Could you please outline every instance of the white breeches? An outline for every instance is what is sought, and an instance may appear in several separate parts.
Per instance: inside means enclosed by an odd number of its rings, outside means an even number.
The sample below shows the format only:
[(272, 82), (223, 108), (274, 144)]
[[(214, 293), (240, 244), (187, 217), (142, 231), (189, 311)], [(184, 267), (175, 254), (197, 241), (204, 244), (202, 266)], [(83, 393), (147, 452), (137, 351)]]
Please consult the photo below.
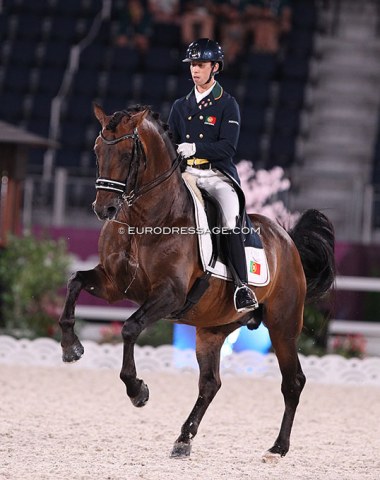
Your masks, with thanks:
[(237, 219), (239, 215), (239, 201), (238, 196), (231, 180), (220, 172), (216, 170), (203, 170), (187, 166), (186, 171), (196, 178), (196, 183), (198, 187), (205, 190), (219, 203), (222, 214), (222, 227), (230, 229), (234, 229), (237, 223)]

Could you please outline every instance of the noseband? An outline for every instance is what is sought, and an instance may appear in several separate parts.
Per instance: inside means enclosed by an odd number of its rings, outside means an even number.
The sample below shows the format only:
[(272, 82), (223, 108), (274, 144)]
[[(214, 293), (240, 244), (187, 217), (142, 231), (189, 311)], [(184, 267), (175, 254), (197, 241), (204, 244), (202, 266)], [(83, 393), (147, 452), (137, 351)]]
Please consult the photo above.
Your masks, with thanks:
[[(96, 181), (96, 190), (104, 190), (114, 192), (122, 195), (126, 195), (127, 179), (123, 182), (116, 180), (109, 179), (102, 177), (98, 177)], [(133, 132), (133, 133), (124, 135), (115, 139), (110, 140), (106, 139), (101, 130), (99, 134), (103, 142), (108, 145), (115, 145), (122, 141), (129, 139), (133, 139), (134, 143), (133, 149), (133, 153), (135, 152), (138, 146), (143, 151), (139, 137), (136, 127)]]
[[(104, 190), (114, 192), (122, 196), (127, 205), (131, 206), (135, 200), (162, 183), (169, 178), (180, 164), (182, 160), (182, 156), (177, 156), (170, 169), (169, 169), (155, 179), (140, 187), (138, 185), (137, 171), (136, 170), (134, 186), (128, 194), (127, 191), (127, 183), (130, 171), (125, 181), (115, 180), (102, 177), (98, 177), (96, 181), (96, 190)], [(106, 139), (101, 130), (99, 134), (100, 137), (105, 144), (113, 146), (124, 140), (132, 139), (134, 143), (132, 153), (131, 166), (136, 155), (138, 161), (143, 157), (146, 166), (146, 155), (136, 127), (133, 132), (111, 140)]]

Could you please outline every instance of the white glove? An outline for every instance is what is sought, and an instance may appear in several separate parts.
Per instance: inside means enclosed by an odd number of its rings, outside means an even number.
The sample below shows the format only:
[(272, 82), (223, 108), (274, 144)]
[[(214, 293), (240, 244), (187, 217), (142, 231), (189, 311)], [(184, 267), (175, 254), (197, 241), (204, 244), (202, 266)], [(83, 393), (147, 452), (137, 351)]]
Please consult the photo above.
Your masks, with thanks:
[(179, 154), (183, 156), (181, 157), (188, 158), (194, 155), (196, 151), (196, 148), (195, 143), (182, 143), (178, 145), (177, 152)]

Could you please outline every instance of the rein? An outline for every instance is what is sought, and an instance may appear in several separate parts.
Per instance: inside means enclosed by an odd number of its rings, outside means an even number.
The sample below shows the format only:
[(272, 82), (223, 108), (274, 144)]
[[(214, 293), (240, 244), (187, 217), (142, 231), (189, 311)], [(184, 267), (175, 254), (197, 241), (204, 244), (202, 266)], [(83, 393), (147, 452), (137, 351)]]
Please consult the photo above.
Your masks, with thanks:
[[(135, 185), (128, 194), (127, 191), (127, 183), (130, 172), (129, 171), (125, 181), (115, 180), (102, 177), (98, 177), (96, 181), (96, 189), (101, 190), (112, 191), (121, 195), (128, 206), (132, 206), (135, 201), (143, 195), (150, 191), (168, 179), (178, 167), (182, 160), (182, 156), (178, 155), (170, 168), (162, 174), (157, 177), (153, 180), (139, 187), (138, 185), (137, 170), (136, 172)], [(131, 165), (132, 165), (136, 154), (138, 161), (143, 156), (146, 165), (146, 155), (138, 133), (137, 128), (135, 128), (133, 133), (127, 134), (112, 140), (109, 140), (105, 138), (101, 130), (99, 134), (102, 141), (108, 145), (115, 145), (120, 142), (128, 139), (132, 139), (134, 143), (133, 147)]]

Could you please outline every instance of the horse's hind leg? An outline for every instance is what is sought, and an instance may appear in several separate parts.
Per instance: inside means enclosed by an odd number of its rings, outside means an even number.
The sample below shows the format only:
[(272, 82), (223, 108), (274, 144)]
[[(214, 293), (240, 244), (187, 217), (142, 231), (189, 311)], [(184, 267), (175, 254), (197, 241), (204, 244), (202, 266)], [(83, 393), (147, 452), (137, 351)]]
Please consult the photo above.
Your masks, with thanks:
[(74, 331), (75, 319), (75, 308), (78, 297), (83, 288), (90, 293), (101, 298), (110, 299), (113, 286), (110, 283), (101, 266), (98, 266), (92, 270), (77, 272), (70, 277), (67, 287), (67, 293), (62, 313), (59, 320), (59, 324), (62, 332), (61, 342), (62, 350), (62, 358), (64, 362), (73, 362), (80, 359), (84, 352), (83, 347)]
[(296, 340), (297, 334), (290, 331), (287, 333), (283, 331), (279, 332), (270, 332), (272, 344), (278, 359), (279, 365), (282, 375), (282, 381), (281, 390), (284, 398), (285, 408), (279, 434), (273, 446), (264, 455), (262, 460), (266, 462), (275, 461), (282, 456), (285, 456), (289, 449), (290, 436), (294, 419), (300, 396), (306, 381), (305, 375), (303, 373), (298, 357), (296, 345)]
[(221, 386), (221, 381), (219, 372), (220, 368), (220, 351), (224, 341), (230, 333), (241, 325), (236, 324), (232, 324), (221, 327), (197, 329), (196, 342), (196, 355), (200, 370), (199, 385), (199, 392), (197, 400), (189, 416), (181, 428), (181, 433), (174, 444), (170, 457), (181, 458), (189, 456), (191, 451), (191, 442), (197, 433), (199, 425), (208, 407)]

